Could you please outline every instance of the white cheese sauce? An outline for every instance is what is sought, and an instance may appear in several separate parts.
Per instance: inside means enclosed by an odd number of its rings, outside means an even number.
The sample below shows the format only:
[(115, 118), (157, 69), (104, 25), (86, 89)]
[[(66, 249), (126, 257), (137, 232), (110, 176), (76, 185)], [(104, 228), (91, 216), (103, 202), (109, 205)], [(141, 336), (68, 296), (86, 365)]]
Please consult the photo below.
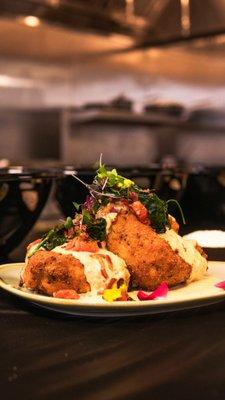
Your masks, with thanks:
[(108, 213), (109, 214), (103, 216), (103, 217), (106, 221), (106, 234), (108, 234), (110, 230), (112, 224), (116, 219), (118, 215), (118, 213), (116, 212), (112, 212)]
[(189, 278), (187, 283), (197, 280), (201, 279), (207, 270), (207, 261), (200, 253), (196, 248), (197, 242), (193, 240), (188, 240), (183, 238), (179, 235), (172, 229), (168, 229), (165, 233), (159, 235), (170, 245), (173, 250), (178, 252), (179, 256), (187, 263), (192, 266), (192, 270)]
[(51, 251), (61, 254), (66, 255), (71, 255), (75, 258), (79, 260), (84, 267), (84, 273), (88, 283), (90, 284), (92, 294), (93, 293), (98, 293), (104, 291), (111, 280), (114, 279), (117, 281), (122, 278), (126, 284), (128, 284), (130, 275), (126, 266), (125, 261), (113, 253), (105, 249), (99, 249), (99, 251), (95, 253), (91, 252), (66, 250), (63, 245), (55, 248)]

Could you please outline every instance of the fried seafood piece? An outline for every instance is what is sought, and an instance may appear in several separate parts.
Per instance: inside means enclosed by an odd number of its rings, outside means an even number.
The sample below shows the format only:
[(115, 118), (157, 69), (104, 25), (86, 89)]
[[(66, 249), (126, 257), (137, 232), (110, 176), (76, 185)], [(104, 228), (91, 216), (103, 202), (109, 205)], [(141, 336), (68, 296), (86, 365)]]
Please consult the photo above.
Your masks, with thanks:
[(90, 286), (86, 279), (84, 272), (84, 268), (80, 261), (69, 255), (62, 255), (51, 251), (39, 250), (33, 256), (29, 258), (22, 277), (22, 282), (27, 288), (38, 291), (51, 296), (57, 291), (67, 289), (72, 289), (79, 293), (85, 293), (90, 290)]
[(132, 284), (146, 290), (154, 290), (162, 281), (166, 281), (169, 286), (173, 286), (187, 281), (191, 273), (192, 267), (181, 258), (170, 246), (165, 240), (150, 227), (140, 222), (132, 212), (127, 211), (119, 214), (115, 222), (112, 223), (107, 239), (107, 248), (125, 260), (131, 276)]

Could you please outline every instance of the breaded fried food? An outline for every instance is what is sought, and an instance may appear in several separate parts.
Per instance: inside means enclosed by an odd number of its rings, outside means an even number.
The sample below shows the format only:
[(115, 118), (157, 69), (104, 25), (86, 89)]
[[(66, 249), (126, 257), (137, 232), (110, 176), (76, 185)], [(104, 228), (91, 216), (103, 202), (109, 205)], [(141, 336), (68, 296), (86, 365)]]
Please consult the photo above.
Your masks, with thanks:
[(170, 287), (187, 281), (190, 276), (192, 267), (182, 259), (169, 245), (166, 241), (149, 226), (141, 223), (135, 215), (129, 211), (119, 213), (116, 221), (112, 223), (107, 239), (107, 248), (114, 253), (125, 260), (131, 276), (132, 284), (146, 290), (154, 290), (161, 282), (165, 281)]
[(22, 282), (27, 288), (38, 291), (51, 296), (59, 290), (72, 289), (79, 293), (85, 293), (90, 290), (90, 286), (86, 279), (84, 272), (84, 268), (80, 261), (69, 255), (62, 255), (52, 251), (38, 250), (33, 256), (29, 258), (22, 277)]

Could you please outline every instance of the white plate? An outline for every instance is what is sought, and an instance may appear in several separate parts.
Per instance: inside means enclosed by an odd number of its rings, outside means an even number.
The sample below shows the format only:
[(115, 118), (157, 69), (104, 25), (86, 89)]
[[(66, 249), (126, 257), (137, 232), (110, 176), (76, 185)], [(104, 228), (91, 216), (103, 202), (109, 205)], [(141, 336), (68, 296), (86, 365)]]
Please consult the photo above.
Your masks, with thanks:
[[(225, 290), (220, 289), (215, 287), (215, 283), (225, 280), (225, 262), (209, 262), (209, 269), (207, 274), (202, 280), (170, 290), (166, 298), (146, 301), (134, 301), (109, 303), (99, 298), (99, 301), (91, 301), (90, 297), (82, 298), (78, 300), (63, 299), (59, 299), (38, 294), (29, 291), (25, 291), (19, 287), (20, 275), (20, 271), (24, 264), (22, 263), (7, 264), (0, 266), (0, 287), (5, 290), (13, 294), (47, 309), (72, 315), (105, 317), (106, 316), (120, 316), (139, 315), (161, 313), (186, 309), (194, 308), (207, 305), (225, 300)], [(136, 292), (131, 292), (132, 297), (136, 297)]]

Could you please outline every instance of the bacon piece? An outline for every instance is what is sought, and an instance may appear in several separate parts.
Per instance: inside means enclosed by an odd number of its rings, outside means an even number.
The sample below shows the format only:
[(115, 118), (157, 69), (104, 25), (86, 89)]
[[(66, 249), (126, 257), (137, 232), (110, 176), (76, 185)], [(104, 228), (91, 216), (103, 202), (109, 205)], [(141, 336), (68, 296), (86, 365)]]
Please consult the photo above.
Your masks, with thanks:
[(108, 278), (108, 275), (106, 271), (104, 262), (105, 256), (106, 255), (100, 254), (95, 254), (91, 256), (93, 257), (91, 258), (94, 258), (98, 260), (100, 264), (101, 268), (101, 272), (102, 276), (106, 279)]
[(108, 265), (111, 270), (113, 270), (113, 264), (110, 256), (108, 255), (103, 255), (108, 264)]
[(109, 289), (111, 289), (116, 282), (117, 281), (116, 278), (111, 278), (109, 282), (110, 283), (108, 283), (106, 288)]
[(104, 266), (102, 264), (101, 266), (101, 272), (102, 276), (106, 279), (108, 278), (108, 275)]

